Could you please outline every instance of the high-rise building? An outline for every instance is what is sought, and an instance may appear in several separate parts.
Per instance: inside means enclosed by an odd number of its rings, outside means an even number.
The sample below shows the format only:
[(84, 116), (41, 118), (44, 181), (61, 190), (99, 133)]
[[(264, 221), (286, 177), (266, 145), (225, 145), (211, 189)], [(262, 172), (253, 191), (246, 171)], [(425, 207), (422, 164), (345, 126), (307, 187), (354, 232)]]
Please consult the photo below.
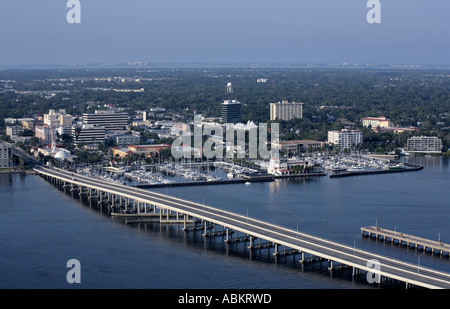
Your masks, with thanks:
[(110, 131), (125, 131), (128, 124), (128, 114), (126, 113), (117, 112), (113, 110), (96, 110), (95, 113), (83, 113), (83, 123), (88, 125), (92, 125), (104, 127), (105, 130)]
[(274, 103), (270, 103), (270, 120), (290, 120), (296, 118), (302, 118), (303, 116), (303, 103), (298, 103), (294, 102), (290, 103), (288, 101), (284, 100), (282, 102)]
[(415, 136), (407, 139), (407, 151), (410, 152), (417, 152), (434, 153), (438, 153), (442, 151), (442, 140), (437, 137), (425, 136)]
[(241, 103), (236, 100), (225, 100), (222, 104), (222, 123), (237, 123), (241, 121)]
[(363, 134), (361, 131), (357, 130), (348, 130), (344, 129), (340, 131), (328, 131), (328, 143), (331, 144), (337, 145), (341, 150), (350, 148), (354, 145), (356, 145), (363, 142)]
[(0, 168), (8, 168), (13, 166), (13, 160), (12, 162), (13, 156), (13, 147), (10, 145), (6, 143), (2, 142), (0, 142)]
[(87, 143), (87, 144), (94, 143), (102, 143), (106, 140), (105, 128), (97, 126), (83, 124), (80, 126), (73, 125), (72, 130), (72, 138), (74, 144)]

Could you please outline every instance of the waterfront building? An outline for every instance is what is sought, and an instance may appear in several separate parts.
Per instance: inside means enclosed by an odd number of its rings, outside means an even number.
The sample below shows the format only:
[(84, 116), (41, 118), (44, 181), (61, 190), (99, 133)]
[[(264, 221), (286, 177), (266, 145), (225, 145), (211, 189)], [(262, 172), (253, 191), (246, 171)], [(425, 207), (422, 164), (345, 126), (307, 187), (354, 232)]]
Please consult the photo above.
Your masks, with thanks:
[(305, 161), (294, 158), (288, 159), (272, 158), (269, 163), (269, 165), (267, 171), (268, 174), (277, 175), (286, 175), (291, 173), (295, 171), (293, 167), (298, 166), (304, 169), (307, 164)]
[(283, 152), (283, 151), (288, 152), (294, 154), (307, 151), (310, 150), (312, 151), (317, 150), (324, 146), (325, 142), (321, 141), (309, 140), (290, 140), (286, 141), (281, 141), (276, 145), (273, 146), (278, 146), (279, 150)]
[(362, 118), (362, 123), (364, 127), (368, 127), (370, 126), (373, 128), (378, 128), (376, 127), (384, 128), (388, 128), (392, 127), (392, 123), (391, 120), (383, 116), (379, 116), (381, 117), (368, 117)]
[(69, 150), (62, 148), (57, 148), (54, 142), (50, 147), (46, 147), (38, 148), (38, 150), (35, 154), (35, 156), (39, 156), (40, 152), (42, 155), (47, 156), (53, 157), (59, 161), (62, 162), (65, 160), (70, 161), (76, 156), (71, 155), (71, 153)]
[(123, 131), (127, 129), (128, 123), (128, 113), (118, 112), (114, 110), (96, 110), (95, 113), (83, 113), (82, 120), (83, 118), (83, 124), (92, 125), (100, 127), (104, 127), (105, 131)]
[(2, 142), (0, 142), (0, 168), (9, 168), (13, 166), (13, 148), (10, 144)]
[(157, 155), (161, 150), (170, 148), (171, 146), (172, 145), (164, 144), (155, 144), (153, 145), (130, 145), (127, 147), (114, 147), (112, 148), (113, 156), (114, 157), (118, 156), (122, 158), (131, 155), (135, 154), (139, 155), (143, 154), (146, 157), (151, 157)]
[(361, 131), (357, 130), (350, 130), (344, 129), (340, 131), (328, 131), (328, 143), (331, 144), (337, 145), (341, 150), (350, 148), (354, 145), (356, 145), (363, 142), (363, 134)]
[(276, 103), (270, 103), (270, 120), (290, 120), (296, 118), (303, 118), (303, 103), (298, 103), (294, 102), (290, 103), (288, 101), (284, 100), (283, 101)]
[(433, 153), (440, 153), (442, 150), (442, 140), (437, 137), (427, 136), (415, 136), (407, 139), (407, 151), (412, 153), (416, 152)]
[(47, 125), (44, 125), (40, 126), (36, 126), (35, 129), (35, 135), (44, 145), (48, 145), (52, 144), (55, 139), (56, 141), (56, 132), (55, 127)]
[(81, 126), (77, 125), (72, 126), (72, 133), (71, 131), (73, 142), (74, 144), (87, 143), (102, 143), (106, 140), (105, 128), (93, 125), (82, 124)]
[(222, 123), (237, 123), (241, 121), (241, 103), (236, 100), (225, 100), (222, 104)]

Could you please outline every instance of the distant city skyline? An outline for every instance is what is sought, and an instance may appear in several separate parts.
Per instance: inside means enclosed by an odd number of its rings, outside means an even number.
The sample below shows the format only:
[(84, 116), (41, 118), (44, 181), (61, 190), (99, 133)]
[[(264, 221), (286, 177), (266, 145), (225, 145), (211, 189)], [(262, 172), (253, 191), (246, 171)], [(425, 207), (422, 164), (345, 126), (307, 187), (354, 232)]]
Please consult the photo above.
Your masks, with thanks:
[(405, 0), (391, 1), (381, 0), (381, 24), (369, 24), (365, 17), (369, 11), (366, 0), (309, 0), (305, 1), (287, 0), (261, 0), (257, 2), (248, 0), (229, 0), (225, 2), (202, 0), (159, 0), (155, 1), (137, 0), (126, 1), (112, 0), (81, 1), (81, 24), (69, 24), (65, 18), (69, 10), (66, 0), (23, 0), (19, 1), (5, 0), (0, 4), (0, 33), (2, 40), (0, 51), (0, 66), (38, 65), (56, 65), (141, 62), (150, 64), (163, 63), (214, 63), (218, 64), (241, 63), (349, 64), (402, 65), (450, 65), (448, 53), (450, 49), (450, 0)]

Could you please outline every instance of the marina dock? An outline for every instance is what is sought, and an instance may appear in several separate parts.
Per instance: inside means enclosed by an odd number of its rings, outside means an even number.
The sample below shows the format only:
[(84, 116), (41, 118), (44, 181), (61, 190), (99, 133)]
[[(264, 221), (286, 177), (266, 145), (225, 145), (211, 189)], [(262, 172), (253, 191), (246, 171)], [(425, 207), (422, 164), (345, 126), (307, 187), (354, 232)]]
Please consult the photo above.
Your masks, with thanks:
[(423, 169), (423, 166), (409, 163), (404, 163), (405, 167), (406, 168), (397, 169), (375, 170), (356, 171), (354, 172), (345, 172), (334, 174), (332, 174), (328, 177), (333, 178), (338, 178), (354, 176), (369, 175), (383, 174), (396, 173), (409, 172), (418, 171)]
[(381, 228), (376, 226), (371, 226), (369, 227), (361, 227), (361, 232), (363, 237), (373, 238), (377, 240), (382, 240), (386, 242), (390, 242), (392, 244), (396, 243), (400, 246), (406, 245), (406, 248), (413, 247), (417, 250), (423, 250), (423, 252), (427, 252), (427, 250), (432, 254), (439, 254), (442, 256), (447, 255), (450, 259), (450, 245), (442, 242), (443, 241), (435, 241), (428, 239), (399, 232)]

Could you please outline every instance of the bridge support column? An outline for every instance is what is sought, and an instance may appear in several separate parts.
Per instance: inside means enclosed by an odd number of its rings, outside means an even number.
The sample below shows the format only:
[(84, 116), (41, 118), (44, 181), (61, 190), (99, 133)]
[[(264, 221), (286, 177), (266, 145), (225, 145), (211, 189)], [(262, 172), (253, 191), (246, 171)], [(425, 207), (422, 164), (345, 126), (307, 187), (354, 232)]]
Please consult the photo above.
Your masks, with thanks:
[(305, 262), (305, 253), (303, 252), (301, 252), (301, 259), (298, 261), (302, 264), (306, 263)]
[(229, 229), (227, 228), (225, 228), (225, 233), (226, 231), (225, 236), (225, 242), (228, 243), (229, 241)]

